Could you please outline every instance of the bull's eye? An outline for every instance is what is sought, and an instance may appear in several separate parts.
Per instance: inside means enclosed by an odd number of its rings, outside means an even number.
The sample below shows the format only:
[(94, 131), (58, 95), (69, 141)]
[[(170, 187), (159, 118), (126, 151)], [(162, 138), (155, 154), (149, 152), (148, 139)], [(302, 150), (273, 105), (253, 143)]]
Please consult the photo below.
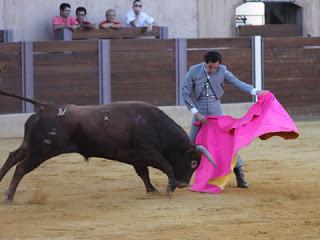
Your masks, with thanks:
[(191, 165), (192, 169), (193, 169), (197, 168), (198, 164), (196, 160), (192, 160)]

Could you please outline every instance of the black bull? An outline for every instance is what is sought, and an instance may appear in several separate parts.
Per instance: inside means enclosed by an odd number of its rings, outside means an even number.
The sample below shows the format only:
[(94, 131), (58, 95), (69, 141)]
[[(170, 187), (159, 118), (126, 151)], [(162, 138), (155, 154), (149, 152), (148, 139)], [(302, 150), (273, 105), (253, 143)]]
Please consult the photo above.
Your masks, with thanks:
[(68, 153), (79, 153), (86, 159), (93, 157), (97, 157), (115, 160), (132, 165), (145, 184), (147, 193), (157, 191), (150, 181), (149, 177), (148, 166), (158, 169), (165, 173), (168, 177), (167, 194), (173, 192), (176, 187), (182, 188), (187, 186), (194, 171), (200, 163), (201, 153), (206, 154), (207, 158), (214, 164), (213, 160), (204, 147), (192, 143), (183, 129), (162, 111), (156, 107), (142, 102), (117, 102), (101, 106), (89, 106), (61, 105), (25, 98), (1, 91), (0, 94), (17, 98), (33, 103), (39, 110), (26, 120), (23, 141), (19, 148), (10, 154), (0, 170), (0, 181), (11, 168), (17, 164), (13, 177), (7, 192), (7, 199), (8, 203), (12, 202), (17, 187), (23, 176), (36, 168), (45, 161), (57, 155)]

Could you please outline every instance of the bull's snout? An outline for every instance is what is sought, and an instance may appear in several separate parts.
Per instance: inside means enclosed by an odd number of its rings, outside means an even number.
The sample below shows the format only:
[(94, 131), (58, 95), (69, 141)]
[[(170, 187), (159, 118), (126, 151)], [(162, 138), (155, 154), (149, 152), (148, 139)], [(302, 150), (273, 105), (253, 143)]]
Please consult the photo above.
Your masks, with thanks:
[(179, 188), (186, 188), (190, 186), (189, 183), (184, 182), (180, 181), (176, 181), (176, 187)]

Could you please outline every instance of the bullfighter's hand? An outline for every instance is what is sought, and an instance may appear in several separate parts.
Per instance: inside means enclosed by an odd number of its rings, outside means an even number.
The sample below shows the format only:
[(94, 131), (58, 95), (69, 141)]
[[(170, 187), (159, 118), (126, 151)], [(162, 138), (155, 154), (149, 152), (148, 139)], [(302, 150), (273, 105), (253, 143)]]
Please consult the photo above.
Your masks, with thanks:
[(262, 96), (268, 92), (267, 90), (258, 90), (256, 93), (258, 97)]
[(206, 117), (198, 112), (196, 113), (195, 114), (196, 119), (202, 123), (203, 124), (207, 124), (208, 123)]

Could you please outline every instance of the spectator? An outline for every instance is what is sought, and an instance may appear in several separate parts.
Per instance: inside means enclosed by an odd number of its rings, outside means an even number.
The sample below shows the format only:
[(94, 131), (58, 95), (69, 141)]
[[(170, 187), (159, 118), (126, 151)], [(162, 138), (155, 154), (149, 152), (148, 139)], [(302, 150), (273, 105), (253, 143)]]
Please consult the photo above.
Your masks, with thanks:
[(76, 19), (80, 28), (85, 29), (93, 29), (95, 27), (94, 24), (91, 23), (87, 20), (86, 19), (87, 11), (85, 7), (78, 7), (76, 10)]
[(121, 22), (116, 19), (116, 11), (113, 9), (108, 9), (106, 12), (106, 20), (102, 21), (99, 25), (100, 30), (101, 29), (113, 28), (117, 29), (125, 27), (124, 26)]
[(53, 29), (56, 30), (66, 28), (72, 29), (73, 30), (79, 27), (77, 20), (74, 17), (70, 16), (71, 8), (70, 4), (66, 3), (62, 3), (60, 6), (60, 15), (53, 18)]
[(130, 10), (127, 14), (126, 18), (126, 22), (128, 26), (139, 27), (148, 26), (148, 30), (151, 30), (153, 25), (155, 25), (155, 22), (153, 18), (148, 15), (144, 12), (142, 12), (142, 2), (139, 0), (134, 0), (133, 3), (132, 10)]

